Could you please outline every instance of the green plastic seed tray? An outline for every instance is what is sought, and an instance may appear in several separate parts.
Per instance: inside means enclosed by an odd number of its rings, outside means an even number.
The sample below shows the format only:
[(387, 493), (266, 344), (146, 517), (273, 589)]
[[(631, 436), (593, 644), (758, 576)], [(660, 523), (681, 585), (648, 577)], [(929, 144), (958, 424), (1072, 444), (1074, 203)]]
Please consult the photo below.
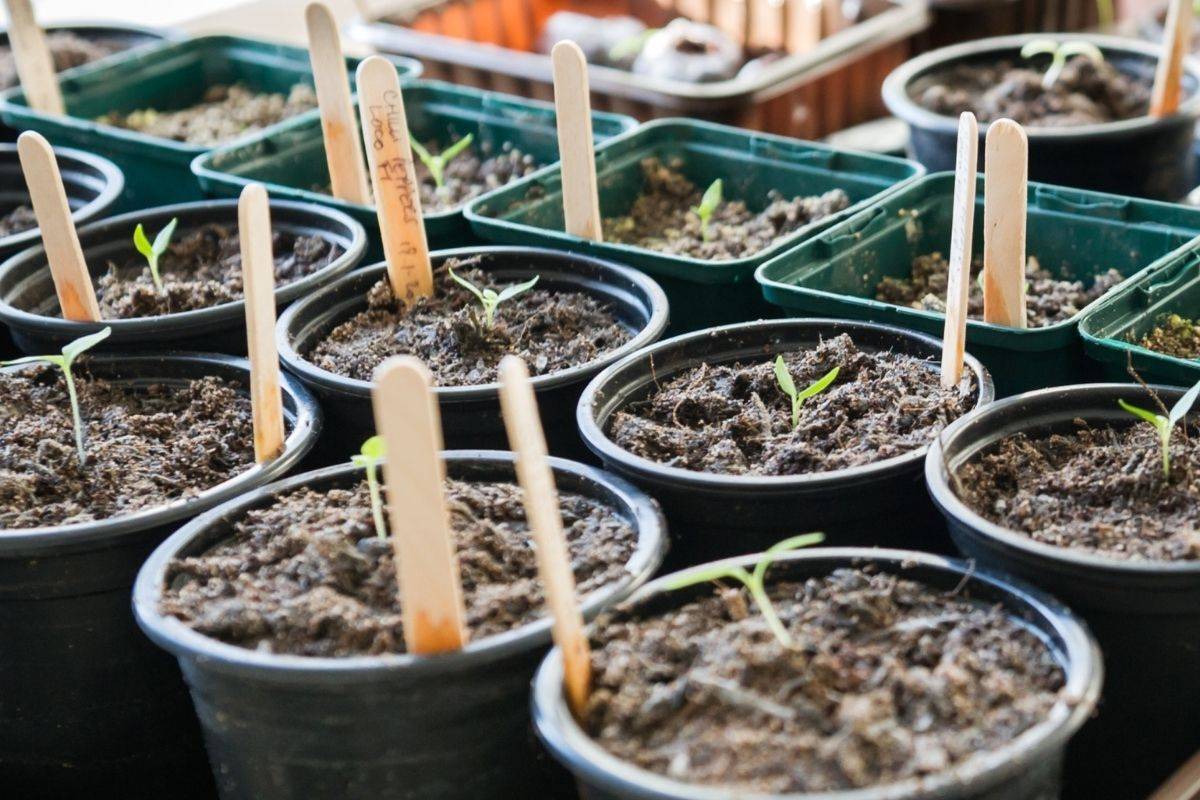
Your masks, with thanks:
[(1193, 320), (1200, 317), (1200, 243), (1192, 243), (1149, 271), (1092, 306), (1080, 320), (1079, 329), (1087, 355), (1099, 362), (1107, 376), (1121, 380), (1129, 380), (1128, 368), (1130, 363), (1145, 381), (1188, 386), (1200, 380), (1200, 360), (1175, 357), (1136, 344), (1168, 315), (1175, 314)]
[[(938, 173), (921, 179), (762, 266), (755, 275), (765, 298), (793, 315), (864, 319), (904, 326), (940, 336), (944, 328), (944, 314), (874, 300), (877, 286), (884, 277), (907, 278), (915, 256), (949, 250), (954, 174)], [(1028, 185), (1027, 252), (1055, 277), (1079, 280), (1090, 286), (1093, 277), (1115, 268), (1126, 280), (1109, 291), (1109, 297), (1132, 277), (1162, 262), (1200, 234), (1200, 209), (1034, 183)], [(1083, 310), (1068, 319), (1046, 327), (1017, 329), (967, 320), (967, 348), (991, 370), (999, 397), (1035, 388), (1085, 381), (1096, 376), (1095, 366), (1085, 358), (1077, 329)], [(976, 256), (982, 252), (983, 184), (981, 176), (977, 192), (973, 243)]]
[[(264, 182), (272, 195), (330, 206), (349, 213), (370, 230), (378, 230), (374, 207), (341, 201), (315, 189), (329, 183), (320, 118), (308, 116), (197, 157), (192, 166), (203, 190), (212, 197), (235, 197), (249, 181)], [(433, 139), (445, 145), (450, 139), (473, 135), (475, 144), (497, 153), (507, 142), (543, 166), (558, 160), (555, 108), (549, 103), (433, 81), (417, 81), (404, 88), (405, 111), (412, 134), (420, 141)], [(460, 208), (424, 216), (426, 232), (432, 248), (457, 247), (474, 242)], [(636, 127), (637, 122), (629, 116), (598, 112), (592, 114), (594, 139), (599, 143)]]
[(726, 199), (742, 199), (753, 212), (768, 205), (768, 191), (775, 189), (785, 197), (817, 195), (839, 187), (850, 196), (850, 208), (800, 228), (752, 256), (734, 260), (708, 261), (626, 245), (595, 242), (565, 234), (561, 200), (561, 173), (558, 167), (533, 175), (470, 203), (464, 213), (473, 230), (488, 241), (543, 246), (577, 251), (637, 267), (653, 276), (666, 290), (671, 306), (671, 332), (678, 333), (771, 315), (752, 279), (755, 267), (924, 173), (920, 165), (897, 158), (848, 152), (821, 145), (704, 122), (676, 119), (654, 121), (596, 147), (596, 164), (602, 217), (625, 215), (641, 191), (644, 181), (640, 162), (654, 156), (664, 163), (678, 162), (680, 171), (697, 186), (705, 187), (721, 177)]
[[(204, 199), (189, 166), (194, 159), (211, 148), (143, 134), (93, 121), (108, 112), (126, 113), (140, 109), (174, 110), (196, 105), (212, 85), (240, 83), (255, 91), (287, 93), (296, 83), (312, 83), (309, 55), (305, 49), (232, 36), (208, 36), (137, 49), (62, 73), (60, 81), (67, 116), (54, 116), (32, 110), (19, 86), (0, 95), (0, 116), (9, 127), (39, 131), (57, 146), (71, 146), (101, 154), (118, 164), (126, 174), (125, 206), (135, 208)], [(406, 82), (420, 73), (420, 64), (410, 59), (391, 57)], [(346, 59), (352, 78), (359, 59)], [(316, 109), (305, 114), (316, 118)]]

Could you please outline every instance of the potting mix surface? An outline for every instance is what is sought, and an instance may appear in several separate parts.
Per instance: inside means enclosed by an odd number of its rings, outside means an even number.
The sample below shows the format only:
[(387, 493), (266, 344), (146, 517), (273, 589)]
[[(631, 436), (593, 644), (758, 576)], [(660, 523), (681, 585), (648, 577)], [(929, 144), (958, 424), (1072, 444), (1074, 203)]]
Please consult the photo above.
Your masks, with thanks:
[[(158, 265), (163, 284), (162, 290), (155, 286), (146, 258), (135, 253), (119, 264), (109, 261), (106, 273), (100, 276), (96, 285), (97, 298), (103, 318), (122, 319), (156, 316), (206, 308), (243, 299), (243, 276), (238, 228), (233, 225), (208, 223), (196, 228), (177, 230), (168, 249), (160, 256)], [(324, 238), (274, 231), (272, 236), (275, 270), (275, 284), (277, 288), (308, 276), (327, 266), (341, 254), (341, 248)], [(147, 231), (146, 235), (152, 242), (157, 231)]]
[(707, 260), (729, 260), (751, 256), (769, 247), (778, 239), (806, 225), (849, 207), (850, 199), (840, 188), (817, 196), (786, 198), (773, 189), (767, 193), (767, 206), (760, 212), (751, 211), (742, 200), (722, 200), (708, 222), (707, 235), (697, 211), (707, 186), (697, 186), (681, 173), (682, 161), (665, 164), (655, 158), (648, 158), (641, 163), (644, 179), (643, 187), (627, 214), (602, 219), (604, 241), (631, 245), (661, 252)]
[[(1029, 327), (1044, 327), (1068, 320), (1124, 279), (1116, 269), (1110, 269), (1091, 278), (1090, 283), (1080, 280), (1058, 279), (1049, 271), (1042, 268), (1036, 256), (1029, 256), (1026, 265), (1026, 316)], [(875, 299), (903, 306), (945, 313), (949, 263), (939, 251), (913, 259), (910, 278), (885, 277), (877, 284)], [(983, 258), (977, 257), (971, 263), (968, 299), (968, 317), (982, 321), (984, 310), (984, 293), (979, 281), (983, 266)]]
[(536, 286), (500, 304), (490, 327), (477, 297), (450, 277), (449, 270), (478, 287), (499, 290), (524, 280), (497, 282), (488, 271), (475, 267), (479, 259), (449, 259), (435, 269), (435, 289), (432, 298), (419, 298), (408, 304), (398, 303), (385, 276), (368, 292), (368, 308), (335, 327), (304, 356), (315, 365), (337, 375), (369, 382), (377, 366), (389, 357), (402, 354), (416, 355), (427, 364), (439, 386), (479, 385), (497, 381), (497, 366), (504, 355), (514, 354), (525, 360), (532, 375), (545, 375), (592, 362), (629, 341), (635, 335), (604, 301), (580, 292), (554, 290)]
[(1192, 359), (1200, 358), (1200, 322), (1174, 314), (1166, 314), (1161, 317), (1155, 327), (1138, 341), (1139, 346), (1179, 358)]
[[(531, 155), (524, 153), (506, 141), (497, 153), (486, 143), (474, 142), (450, 161), (444, 168), (443, 185), (438, 187), (426, 165), (418, 158), (413, 159), (418, 180), (423, 213), (442, 213), (454, 210), (482, 194), (499, 188), (538, 169), (539, 165)], [(443, 147), (435, 140), (421, 142), (428, 152), (435, 155), (454, 143), (450, 142)]]
[[(364, 479), (349, 489), (300, 489), (276, 498), (270, 506), (250, 511), (233, 525), (232, 536), (203, 554), (175, 560), (169, 564), (161, 610), (203, 634), (231, 644), (269, 652), (336, 657), (405, 651), (391, 540), (378, 537), (373, 522), (368, 486)], [(446, 481), (446, 495), (466, 606), (466, 621), (472, 641), (507, 631), (532, 621), (544, 614), (542, 587), (519, 488), (511, 483)], [(570, 559), (580, 597), (620, 579), (638, 541), (635, 529), (610, 509), (584, 496), (562, 491), (559, 501)]]
[[(91, 62), (128, 48), (118, 41), (110, 39), (87, 39), (68, 31), (55, 31), (46, 33), (45, 39), (49, 49), (55, 71), (59, 72)], [(19, 84), (19, 77), (15, 58), (10, 47), (5, 45), (0, 47), (0, 89), (7, 89)]]
[(17, 529), (104, 520), (167, 504), (220, 484), (254, 464), (253, 431), (250, 400), (233, 385), (215, 377), (197, 379), (180, 388), (157, 383), (131, 390), (90, 376), (82, 362), (73, 368), (85, 433), (86, 464), (79, 463), (66, 384), (58, 367), (44, 366), (0, 374), (0, 529)]
[(662, 464), (693, 471), (734, 475), (796, 475), (856, 467), (911, 452), (928, 445), (941, 429), (972, 408), (979, 388), (969, 370), (958, 387), (942, 390), (936, 364), (891, 351), (869, 352), (858, 348), (848, 334), (841, 334), (807, 350), (784, 353), (784, 360), (798, 390), (802, 390), (836, 367), (840, 370), (832, 385), (803, 404), (796, 427), (791, 426), (791, 399), (780, 389), (774, 370), (774, 357), (764, 356), (760, 361), (702, 365), (661, 380), (649, 396), (631, 403), (611, 417), (606, 433), (621, 449)]
[(20, 204), (5, 213), (0, 219), (0, 237), (9, 236), (38, 227), (38, 222), (33, 210), (29, 205)]
[(624, 761), (680, 781), (765, 793), (838, 791), (934, 775), (1001, 747), (1043, 720), (1060, 697), (1065, 675), (1043, 641), (995, 607), (888, 574), (848, 568), (802, 582), (781, 582), (767, 587), (771, 601), (793, 642), (789, 649), (776, 638), (746, 591), (728, 586), (659, 615), (621, 608), (599, 619), (591, 633), (594, 684), (583, 725), (602, 747)]

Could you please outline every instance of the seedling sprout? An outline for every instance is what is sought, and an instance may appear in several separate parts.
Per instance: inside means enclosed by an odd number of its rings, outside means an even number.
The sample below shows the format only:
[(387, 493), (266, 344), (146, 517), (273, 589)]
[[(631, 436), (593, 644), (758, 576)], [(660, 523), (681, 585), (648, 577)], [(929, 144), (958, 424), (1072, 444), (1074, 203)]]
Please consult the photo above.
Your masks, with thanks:
[(377, 435), (369, 438), (362, 444), (359, 454), (351, 456), (351, 463), (365, 470), (369, 492), (375, 529), (379, 539), (387, 539), (387, 530), (383, 512), (383, 504), (377, 470), (386, 455), (385, 442), (381, 436)]
[(795, 384), (782, 355), (778, 355), (774, 365), (774, 371), (779, 387), (791, 400), (791, 426), (794, 431), (798, 425), (800, 409), (807, 399), (820, 393), (835, 381), (841, 368), (835, 367), (801, 392), (797, 391)]
[(106, 327), (98, 332), (81, 337), (69, 343), (62, 348), (61, 355), (49, 355), (31, 356), (0, 362), (0, 366), (10, 366), (34, 363), (47, 363), (59, 367), (62, 371), (66, 382), (71, 409), (77, 451), (81, 465), (86, 464), (87, 459), (84, 444), (84, 430), (76, 388), (73, 378), (72, 367), (76, 358), (108, 337), (111, 333), (111, 327)]
[(483, 307), (485, 316), (485, 328), (489, 329), (493, 327), (496, 309), (500, 304), (533, 288), (541, 276), (535, 276), (527, 282), (508, 286), (498, 293), (490, 288), (480, 289), (468, 280), (457, 275), (452, 269), (448, 269), (449, 273), (452, 279), (475, 295)]
[(723, 200), (723, 182), (718, 177), (708, 188), (704, 193), (699, 206), (693, 207), (692, 211), (700, 218), (702, 237), (704, 241), (709, 241), (713, 235), (710, 226), (711, 218)]
[(610, 48), (608, 55), (610, 60), (618, 62), (637, 56), (645, 46), (648, 40), (661, 29), (657, 28), (647, 28), (639, 32), (618, 41)]
[(817, 544), (824, 540), (824, 533), (815, 532), (787, 538), (775, 544), (765, 551), (756, 564), (752, 574), (740, 566), (717, 565), (688, 571), (667, 582), (665, 587), (669, 592), (706, 582), (731, 579), (741, 582), (750, 593), (773, 634), (785, 648), (793, 648), (793, 641), (780, 620), (766, 591), (764, 583), (767, 571), (779, 554)]
[(159, 258), (167, 249), (178, 222), (178, 218), (173, 218), (156, 236), (152, 244), (145, 234), (143, 225), (139, 223), (135, 229), (133, 236), (133, 243), (138, 252), (144, 256), (147, 260), (153, 282), (157, 290), (162, 292), (163, 286), (158, 266)]
[(1098, 65), (1104, 63), (1104, 56), (1098, 47), (1090, 42), (1078, 40), (1074, 41), (1058, 42), (1048, 39), (1039, 39), (1028, 42), (1021, 50), (1021, 57), (1027, 59), (1038, 55), (1049, 54), (1052, 58), (1050, 66), (1042, 79), (1043, 88), (1048, 89), (1058, 80), (1069, 59), (1077, 55), (1084, 55)]
[(1165, 478), (1170, 478), (1170, 441), (1173, 430), (1191, 409), (1200, 393), (1200, 381), (1181, 397), (1170, 410), (1167, 416), (1135, 406), (1122, 399), (1118, 399), (1119, 406), (1127, 412), (1151, 424), (1158, 432), (1160, 443), (1163, 474)]
[(431, 155), (427, 149), (419, 142), (415, 136), (410, 136), (412, 149), (429, 171), (438, 190), (444, 186), (444, 177), (445, 169), (451, 161), (469, 147), (473, 140), (473, 134), (468, 134), (438, 155)]

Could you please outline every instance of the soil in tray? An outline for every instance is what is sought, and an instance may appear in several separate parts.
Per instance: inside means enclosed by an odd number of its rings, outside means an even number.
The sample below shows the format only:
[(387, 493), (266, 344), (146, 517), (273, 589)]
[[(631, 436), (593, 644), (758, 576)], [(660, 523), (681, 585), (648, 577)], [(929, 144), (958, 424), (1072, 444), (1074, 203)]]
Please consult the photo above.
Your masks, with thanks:
[(0, 374), (0, 529), (16, 529), (86, 522), (126, 515), (189, 497), (233, 477), (254, 464), (253, 433), (250, 400), (233, 385), (212, 376), (192, 381), (185, 387), (154, 384), (130, 390), (89, 376), (84, 364), (74, 369), (85, 430), (86, 465), (79, 464), (66, 385), (59, 369), (47, 366)]
[(37, 227), (38, 223), (33, 209), (25, 204), (20, 204), (0, 216), (0, 237), (7, 237)]
[(1147, 115), (1152, 87), (1151, 83), (1122, 73), (1107, 61), (1098, 65), (1086, 56), (1076, 56), (1068, 62), (1057, 81), (1047, 89), (1042, 83), (1047, 57), (1025, 62), (1003, 60), (990, 63), (961, 63), (915, 82), (910, 93), (918, 104), (935, 113), (957, 117), (962, 111), (973, 111), (982, 123), (1006, 117), (1029, 127), (1065, 127), (1105, 123)]
[[(1172, 440), (1170, 478), (1163, 476), (1158, 433), (1144, 422), (1123, 427), (1093, 427), (1079, 420), (1073, 432), (1041, 436), (1020, 433), (1003, 439), (961, 467), (955, 479), (956, 494), (975, 512), (998, 525), (1024, 534), (1040, 543), (1127, 560), (1200, 560), (1200, 430), (1190, 425), (1186, 435), (1178, 429)], [(1154, 409), (1153, 403), (1139, 404)]]
[[(1026, 317), (1030, 327), (1044, 327), (1068, 320), (1124, 279), (1118, 271), (1110, 269), (1092, 278), (1090, 287), (1080, 280), (1056, 279), (1049, 270), (1042, 269), (1037, 258), (1030, 255), (1026, 265), (1027, 287)], [(877, 286), (875, 300), (941, 313), (945, 312), (949, 264), (939, 251), (928, 255), (919, 256), (912, 262), (910, 278), (885, 277)], [(984, 308), (983, 291), (979, 281), (983, 266), (982, 257), (972, 261), (969, 287), (968, 310), (970, 319), (982, 320)]]
[[(73, 33), (72, 32), (51, 32), (46, 35), (46, 41), (51, 53), (54, 68), (56, 72), (83, 65), (126, 49), (128, 45), (112, 39), (85, 39)], [(15, 59), (9, 46), (0, 46), (0, 89), (8, 89), (19, 84), (19, 77)]]
[(649, 397), (632, 402), (609, 421), (608, 436), (629, 453), (666, 465), (693, 471), (735, 475), (796, 475), (856, 467), (911, 452), (928, 445), (942, 428), (972, 408), (977, 389), (969, 371), (959, 386), (947, 391), (940, 387), (938, 370), (932, 362), (888, 351), (868, 352), (857, 348), (849, 335), (841, 334), (809, 350), (784, 353), (784, 359), (798, 389), (802, 390), (838, 366), (838, 377), (827, 389), (803, 403), (796, 428), (791, 425), (791, 401), (778, 386), (772, 356), (760, 361), (698, 366), (660, 383)]
[(1162, 316), (1155, 327), (1137, 342), (1141, 346), (1168, 355), (1185, 359), (1200, 359), (1200, 322), (1173, 313)]
[(472, 266), (478, 259), (451, 259), (435, 269), (435, 290), (433, 298), (420, 298), (407, 305), (398, 303), (385, 276), (367, 293), (368, 308), (333, 328), (304, 356), (319, 368), (352, 379), (371, 381), (375, 368), (392, 355), (411, 354), (424, 360), (439, 386), (463, 386), (495, 383), (499, 361), (510, 353), (524, 359), (533, 375), (545, 375), (592, 362), (629, 341), (635, 333), (621, 323), (607, 303), (583, 293), (534, 287), (499, 305), (491, 328), (486, 325), (480, 304), (473, 294), (450, 278), (448, 268), (477, 287), (502, 291), (511, 282), (497, 282), (488, 272)]
[[(155, 286), (146, 259), (138, 254), (120, 264), (109, 261), (107, 272), (97, 281), (97, 298), (103, 317), (121, 319), (155, 316), (206, 308), (243, 299), (243, 278), (238, 231), (236, 227), (214, 223), (207, 223), (197, 228), (176, 232), (168, 249), (159, 259), (159, 270), (164, 285), (161, 291)], [(341, 254), (340, 247), (321, 237), (297, 235), (275, 231), (272, 238), (275, 257), (275, 284), (279, 287), (304, 278), (327, 266)]]
[(305, 84), (295, 84), (287, 95), (280, 93), (257, 93), (240, 84), (211, 86), (200, 103), (180, 110), (141, 109), (126, 113), (112, 112), (96, 119), (99, 123), (127, 129), (148, 135), (203, 146), (215, 146), (259, 130), (316, 107), (317, 103), (314, 88)]
[[(275, 499), (271, 505), (251, 511), (233, 525), (233, 536), (201, 555), (172, 561), (161, 610), (203, 634), (234, 645), (270, 652), (335, 657), (405, 651), (391, 541), (377, 537), (365, 480), (349, 488), (324, 490), (300, 489)], [(462, 578), (468, 628), (473, 640), (518, 628), (542, 615), (543, 594), (518, 486), (509, 483), (446, 481), (446, 495)], [(638, 538), (632, 526), (597, 501), (563, 491), (560, 504), (572, 567), (581, 596), (620, 579)]]
[(744, 589), (723, 588), (656, 616), (621, 608), (597, 621), (592, 635), (594, 684), (584, 727), (608, 751), (624, 761), (677, 780), (759, 793), (823, 792), (868, 787), (938, 774), (1002, 746), (1041, 721), (1061, 698), (1064, 676), (1052, 653), (1035, 634), (1006, 617), (998, 608), (888, 574), (848, 568), (802, 582), (779, 582), (767, 588), (774, 606), (793, 641), (791, 650), (776, 639)]
[(679, 172), (683, 162), (678, 160), (666, 165), (653, 157), (641, 162), (645, 185), (626, 215), (602, 219), (605, 242), (631, 245), (661, 252), (707, 260), (729, 260), (748, 257), (769, 247), (778, 239), (804, 226), (847, 208), (851, 202), (844, 191), (835, 189), (818, 196), (785, 198), (775, 190), (768, 191), (766, 208), (759, 212), (751, 211), (742, 200), (725, 200), (717, 208), (709, 222), (709, 236), (705, 238), (700, 218), (693, 209), (699, 206), (706, 186), (697, 186)]

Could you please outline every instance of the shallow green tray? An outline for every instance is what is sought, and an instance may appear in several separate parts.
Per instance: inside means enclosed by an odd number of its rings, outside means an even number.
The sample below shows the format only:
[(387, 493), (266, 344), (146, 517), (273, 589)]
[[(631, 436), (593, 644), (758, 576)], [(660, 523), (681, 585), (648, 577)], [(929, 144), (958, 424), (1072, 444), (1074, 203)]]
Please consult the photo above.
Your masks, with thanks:
[[(379, 230), (374, 207), (350, 203), (313, 190), (329, 182), (320, 118), (307, 116), (197, 157), (191, 166), (206, 194), (216, 197), (235, 197), (249, 181), (264, 182), (272, 195), (322, 204), (347, 212), (373, 231)], [(545, 166), (558, 160), (555, 110), (551, 103), (432, 81), (417, 81), (404, 88), (405, 109), (410, 129), (418, 139), (433, 138), (445, 143), (447, 133), (457, 137), (473, 134), (475, 143), (491, 143), (497, 148), (507, 141)], [(475, 241), (460, 209), (424, 216), (426, 232), (432, 247), (457, 247)], [(593, 136), (598, 143), (637, 127), (636, 119), (626, 116), (596, 111), (593, 115)]]
[[(945, 315), (874, 300), (875, 287), (883, 277), (908, 277), (915, 256), (938, 251), (948, 254), (954, 177), (952, 173), (938, 173), (924, 178), (889, 196), (885, 201), (834, 226), (795, 249), (763, 265), (755, 275), (766, 299), (793, 314), (874, 320), (903, 326), (942, 336)], [(1052, 274), (1086, 280), (1113, 267), (1127, 279), (1156, 264), (1200, 235), (1200, 209), (1030, 182), (1028, 193), (1027, 250)], [(1070, 319), (1044, 328), (1013, 329), (969, 319), (967, 326), (967, 348), (992, 371), (999, 397), (1035, 388), (1078, 382), (1094, 377), (1096, 370), (1084, 356), (1077, 330), (1082, 311)], [(977, 192), (974, 241), (975, 254), (982, 252), (983, 184), (981, 176)]]
[(672, 332), (676, 333), (771, 315), (752, 279), (755, 267), (923, 173), (923, 167), (901, 159), (843, 151), (821, 145), (709, 123), (665, 118), (610, 140), (595, 150), (601, 213), (607, 217), (626, 213), (644, 186), (640, 162), (651, 155), (665, 162), (681, 159), (681, 171), (700, 188), (722, 177), (725, 197), (744, 200), (753, 211), (766, 207), (768, 190), (775, 189), (788, 197), (820, 194), (834, 188), (843, 188), (853, 201), (849, 209), (801, 228), (752, 257), (734, 260), (710, 261), (661, 253), (628, 245), (599, 243), (565, 234), (561, 202), (561, 171), (556, 167), (514, 183), (466, 206), (465, 217), (477, 234), (490, 241), (553, 247), (586, 253), (637, 267), (652, 275), (663, 287), (671, 301)]
[[(197, 103), (212, 84), (240, 82), (259, 92), (286, 92), (298, 82), (312, 83), (309, 55), (305, 49), (232, 36), (208, 36), (137, 49), (62, 73), (59, 80), (68, 116), (48, 115), (29, 109), (24, 92), (16, 87), (0, 95), (0, 117), (13, 128), (37, 130), (57, 146), (70, 146), (102, 154), (120, 166), (126, 175), (126, 206), (139, 208), (204, 198), (190, 168), (191, 161), (210, 148), (151, 136), (95, 122), (95, 118), (112, 111), (127, 112), (144, 108), (163, 110), (186, 108)], [(405, 81), (413, 79), (420, 71), (419, 61), (391, 56)], [(351, 78), (359, 59), (346, 59)], [(305, 114), (317, 117), (316, 109)]]

